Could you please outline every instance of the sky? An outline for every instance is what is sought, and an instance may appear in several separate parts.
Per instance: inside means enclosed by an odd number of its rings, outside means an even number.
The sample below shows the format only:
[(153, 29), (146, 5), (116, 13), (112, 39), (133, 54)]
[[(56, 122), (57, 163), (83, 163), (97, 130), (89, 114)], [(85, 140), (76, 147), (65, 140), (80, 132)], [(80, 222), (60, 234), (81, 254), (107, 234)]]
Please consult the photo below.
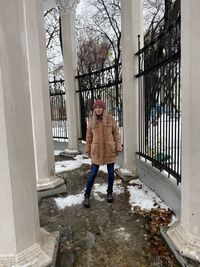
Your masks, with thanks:
[(87, 3), (81, 0), (80, 1), (78, 5), (77, 4), (76, 14), (78, 15), (84, 12), (85, 10), (86, 4), (84, 3)]
[(88, 9), (88, 0), (80, 0), (79, 4), (77, 5), (76, 14), (79, 15), (86, 15), (87, 17), (87, 13), (88, 15), (91, 11), (92, 13), (92, 8)]

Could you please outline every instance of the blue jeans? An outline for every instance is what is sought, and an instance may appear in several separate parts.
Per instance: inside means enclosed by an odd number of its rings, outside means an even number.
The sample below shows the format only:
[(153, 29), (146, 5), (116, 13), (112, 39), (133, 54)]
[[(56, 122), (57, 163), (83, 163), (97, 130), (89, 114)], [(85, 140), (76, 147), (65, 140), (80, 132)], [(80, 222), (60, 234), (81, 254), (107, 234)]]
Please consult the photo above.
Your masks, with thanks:
[[(90, 195), (94, 181), (97, 175), (99, 169), (99, 165), (93, 164), (92, 163), (91, 170), (88, 177), (87, 184), (85, 192), (85, 196), (90, 196)], [(114, 175), (114, 163), (110, 163), (112, 164), (107, 164), (108, 176), (108, 182), (107, 193), (112, 193), (113, 191), (113, 185), (115, 176)]]

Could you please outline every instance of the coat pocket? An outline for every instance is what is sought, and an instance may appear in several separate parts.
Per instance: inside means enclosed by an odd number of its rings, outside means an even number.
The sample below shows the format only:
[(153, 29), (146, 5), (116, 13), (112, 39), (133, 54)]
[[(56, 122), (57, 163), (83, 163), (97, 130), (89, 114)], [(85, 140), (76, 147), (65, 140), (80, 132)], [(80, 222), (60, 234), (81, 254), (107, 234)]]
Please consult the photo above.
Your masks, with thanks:
[(111, 137), (112, 139), (112, 126), (106, 126), (108, 127), (104, 127), (104, 135), (106, 138), (110, 138)]
[(97, 143), (93, 144), (91, 144), (91, 157), (95, 159), (97, 159), (99, 156), (99, 144)]
[(105, 149), (106, 157), (115, 157), (116, 155), (116, 147), (115, 143), (106, 143), (105, 145)]

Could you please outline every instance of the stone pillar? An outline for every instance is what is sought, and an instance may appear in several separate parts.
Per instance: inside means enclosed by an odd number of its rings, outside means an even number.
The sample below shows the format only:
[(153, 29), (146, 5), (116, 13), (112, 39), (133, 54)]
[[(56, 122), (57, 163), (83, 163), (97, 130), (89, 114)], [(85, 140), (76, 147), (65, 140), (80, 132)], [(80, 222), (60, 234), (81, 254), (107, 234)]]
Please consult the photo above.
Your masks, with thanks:
[[(46, 266), (50, 264), (52, 260), (42, 249), (42, 240), (44, 236), (44, 231), (40, 232), (38, 209), (36, 185), (36, 180), (33, 137), (32, 132), (29, 83), (27, 49), (27, 43), (25, 29), (24, 0), (18, 0), (16, 1), (8, 0), (6, 2), (1, 0), (0, 17), (0, 115), (0, 168), (1, 172), (0, 179), (0, 216), (1, 220), (0, 235), (0, 266)], [(47, 247), (52, 244), (46, 244)]]
[(121, 8), (122, 38), (122, 69), (123, 91), (123, 118), (124, 140), (124, 166), (136, 174), (136, 167), (135, 163), (136, 153), (138, 149), (138, 80), (134, 77), (137, 73), (138, 69), (138, 58), (135, 54), (138, 50), (138, 35), (143, 36), (142, 31), (143, 33), (142, 25), (143, 17), (142, 13), (143, 7), (143, 0), (126, 0), (121, 3)]
[(58, 0), (56, 1), (60, 8), (61, 16), (61, 22), (62, 40), (64, 63), (65, 86), (66, 90), (66, 108), (67, 112), (68, 134), (68, 148), (72, 150), (78, 150), (78, 124), (77, 107), (76, 84), (75, 78), (77, 67), (76, 47), (75, 26), (75, 11), (78, 1), (79, 0)]
[(44, 21), (43, 4), (42, 0), (38, 0), (34, 1), (30, 0), (26, 0), (25, 3), (26, 25), (27, 29), (28, 57), (30, 82), (31, 98), (32, 121), (33, 125), (34, 145), (36, 170), (37, 184), (38, 191), (48, 189), (54, 188), (64, 183), (64, 180), (54, 176), (55, 171), (54, 156), (53, 141), (51, 120), (50, 107), (50, 102), (48, 80), (48, 68), (47, 63), (46, 42), (44, 28)]
[(200, 206), (199, 202), (200, 198), (200, 171), (199, 167), (200, 157), (200, 126), (199, 122), (200, 106), (200, 92), (199, 88), (200, 84), (200, 55), (197, 48), (200, 42), (200, 16), (200, 1), (196, 0), (190, 1), (186, 0), (182, 0), (181, 5), (181, 81), (182, 123), (182, 172), (181, 195), (181, 221), (173, 225), (167, 232), (168, 235), (178, 250), (184, 255), (200, 262)]

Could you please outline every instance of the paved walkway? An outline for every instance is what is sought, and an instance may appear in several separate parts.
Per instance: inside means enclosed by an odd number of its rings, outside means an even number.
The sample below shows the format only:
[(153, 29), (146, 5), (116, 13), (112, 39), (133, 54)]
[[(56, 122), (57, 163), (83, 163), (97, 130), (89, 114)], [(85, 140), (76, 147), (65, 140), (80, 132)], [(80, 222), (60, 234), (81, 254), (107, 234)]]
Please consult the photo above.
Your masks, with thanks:
[[(176, 267), (180, 266), (170, 251), (160, 234), (159, 227), (168, 224), (171, 216), (171, 212), (165, 212), (157, 206), (155, 210), (151, 212), (141, 210), (140, 207), (131, 208), (129, 201), (130, 195), (128, 187), (136, 187), (142, 190), (142, 186), (132, 183), (125, 183), (118, 178), (115, 182), (115, 187), (114, 202), (110, 204), (106, 202), (106, 190), (107, 174), (100, 171), (96, 179), (92, 199), (91, 208), (87, 209), (83, 207), (83, 191), (90, 166), (85, 164), (79, 168), (62, 173), (60, 176), (64, 178), (69, 192), (65, 195), (46, 198), (41, 201), (39, 206), (41, 226), (50, 231), (60, 230), (61, 237), (56, 267), (96, 267), (100, 266), (109, 267)], [(56, 160), (67, 160), (64, 158), (56, 157)], [(76, 206), (71, 204), (76, 202)]]

